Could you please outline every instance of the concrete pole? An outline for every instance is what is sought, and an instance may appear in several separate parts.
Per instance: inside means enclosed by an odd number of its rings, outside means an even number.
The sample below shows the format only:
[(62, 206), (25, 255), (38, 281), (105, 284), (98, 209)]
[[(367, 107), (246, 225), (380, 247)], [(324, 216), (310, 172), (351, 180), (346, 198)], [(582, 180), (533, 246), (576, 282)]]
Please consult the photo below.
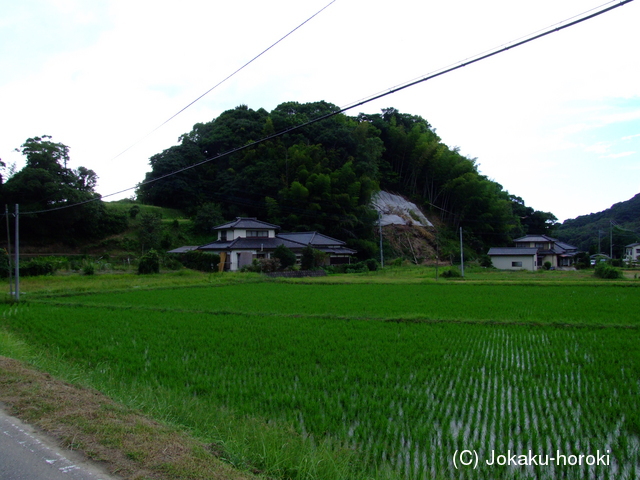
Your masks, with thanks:
[(384, 267), (383, 245), (382, 231), (381, 218), (381, 214), (380, 210), (378, 210), (379, 222), (379, 234), (380, 238), (379, 242), (380, 254), (380, 259), (381, 267)]
[(463, 246), (462, 227), (460, 227), (460, 245), (461, 265), (461, 274), (463, 278), (464, 276), (464, 261)]
[(15, 206), (15, 300), (19, 302), (20, 292), (20, 288), (19, 284), (20, 280), (19, 273), (19, 206), (17, 203)]

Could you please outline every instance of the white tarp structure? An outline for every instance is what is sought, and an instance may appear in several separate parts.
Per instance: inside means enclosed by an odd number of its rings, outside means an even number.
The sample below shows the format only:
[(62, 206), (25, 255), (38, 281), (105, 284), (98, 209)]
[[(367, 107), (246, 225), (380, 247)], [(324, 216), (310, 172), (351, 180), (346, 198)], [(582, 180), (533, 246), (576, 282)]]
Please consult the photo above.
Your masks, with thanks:
[(398, 195), (393, 194), (383, 191), (381, 191), (374, 195), (371, 201), (373, 207), (380, 213), (382, 226), (393, 225), (419, 225), (425, 227), (430, 227), (434, 225), (426, 218), (415, 204)]

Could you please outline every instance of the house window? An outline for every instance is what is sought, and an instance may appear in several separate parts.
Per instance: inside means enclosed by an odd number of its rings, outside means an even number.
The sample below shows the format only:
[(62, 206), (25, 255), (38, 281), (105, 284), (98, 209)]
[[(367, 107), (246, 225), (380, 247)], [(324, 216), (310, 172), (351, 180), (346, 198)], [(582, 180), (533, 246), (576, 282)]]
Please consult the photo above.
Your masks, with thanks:
[(220, 230), (220, 241), (226, 241), (227, 239), (227, 232), (226, 230), (222, 230), (221, 232)]
[(539, 242), (535, 243), (535, 248), (542, 249), (548, 248), (546, 243), (537, 243)]
[(520, 261), (513, 261), (511, 265), (513, 266), (511, 267), (522, 267), (522, 262)]
[(268, 237), (268, 231), (262, 230), (247, 230), (247, 237)]

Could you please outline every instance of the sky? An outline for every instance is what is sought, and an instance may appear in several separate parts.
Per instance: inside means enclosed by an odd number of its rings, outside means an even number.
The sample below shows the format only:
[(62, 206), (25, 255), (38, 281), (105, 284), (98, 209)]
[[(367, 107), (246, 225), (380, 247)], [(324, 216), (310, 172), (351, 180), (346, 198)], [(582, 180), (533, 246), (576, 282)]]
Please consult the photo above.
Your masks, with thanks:
[[(343, 107), (514, 41), (601, 6), (618, 4), (601, 0), (539, 0), (535, 2), (455, 0), (445, 2), (406, 0), (388, 2), (365, 0), (246, 0), (240, 3), (218, 0), (0, 0), (0, 159), (21, 169), (25, 158), (15, 150), (31, 137), (46, 135), (70, 148), (71, 168), (82, 166), (95, 170), (99, 178), (97, 190), (107, 201), (131, 197), (149, 169), (149, 157), (178, 143), (179, 136), (190, 131), (195, 123), (211, 121), (225, 111), (241, 105), (270, 111), (281, 103), (324, 101)], [(535, 209), (553, 213), (560, 221), (603, 210), (640, 192), (640, 2), (634, 1), (593, 19), (345, 112), (354, 116), (391, 107), (427, 119), (444, 143), (477, 161), (479, 171)], [(324, 7), (322, 12), (165, 125), (158, 126)]]

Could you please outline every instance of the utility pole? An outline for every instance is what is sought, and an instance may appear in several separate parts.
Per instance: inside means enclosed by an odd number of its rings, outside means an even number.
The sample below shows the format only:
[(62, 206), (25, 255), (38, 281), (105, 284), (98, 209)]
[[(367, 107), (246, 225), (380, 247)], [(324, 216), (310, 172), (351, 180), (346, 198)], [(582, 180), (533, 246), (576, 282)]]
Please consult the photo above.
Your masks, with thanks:
[(438, 234), (438, 230), (436, 229), (435, 239), (436, 241), (436, 264), (435, 279), (437, 283), (439, 277), (439, 275), (438, 277), (439, 255), (439, 247)]
[(378, 210), (379, 222), (379, 234), (380, 240), (379, 238), (380, 259), (381, 267), (384, 267), (383, 243), (382, 230), (381, 220), (382, 220), (381, 216), (381, 212), (382, 211)]
[(19, 279), (19, 206), (17, 203), (15, 206), (15, 300), (19, 301), (20, 294)]
[(598, 252), (596, 253), (600, 254), (601, 252), (601, 237), (602, 231), (600, 228), (598, 231)]
[(613, 226), (613, 222), (614, 221), (610, 220), (610, 259), (613, 260), (613, 242), (612, 238)]
[(460, 246), (461, 266), (461, 274), (463, 278), (464, 276), (464, 259), (463, 248), (463, 244), (462, 227), (460, 227)]
[(9, 285), (9, 293), (10, 297), (14, 297), (13, 283), (13, 279), (11, 253), (10, 228), (9, 216), (8, 209), (8, 205), (5, 205), (5, 211), (7, 234), (7, 255), (8, 263)]

